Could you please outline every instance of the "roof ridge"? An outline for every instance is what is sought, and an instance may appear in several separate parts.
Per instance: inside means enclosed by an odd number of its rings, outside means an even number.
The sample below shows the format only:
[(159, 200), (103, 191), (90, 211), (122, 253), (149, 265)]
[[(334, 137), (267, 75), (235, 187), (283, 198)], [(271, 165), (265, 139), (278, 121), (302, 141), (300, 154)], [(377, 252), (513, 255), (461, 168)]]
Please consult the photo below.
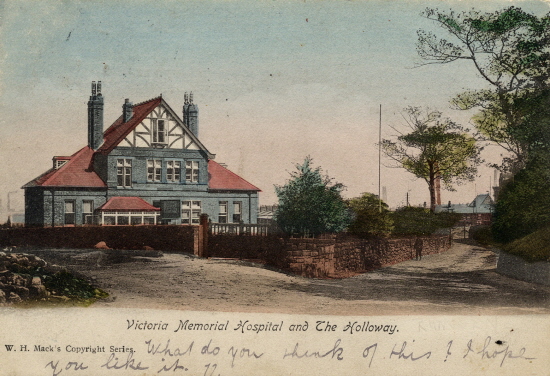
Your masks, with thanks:
[(140, 102), (133, 105), (133, 107), (142, 105), (147, 103), (158, 99), (162, 99), (162, 94), (158, 96), (151, 99)]

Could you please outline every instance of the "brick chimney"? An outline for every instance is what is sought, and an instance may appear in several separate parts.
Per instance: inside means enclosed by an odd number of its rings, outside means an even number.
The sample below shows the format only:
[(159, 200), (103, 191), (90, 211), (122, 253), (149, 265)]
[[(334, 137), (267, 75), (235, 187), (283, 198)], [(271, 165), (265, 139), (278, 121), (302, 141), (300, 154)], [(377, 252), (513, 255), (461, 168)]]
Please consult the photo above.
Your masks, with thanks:
[(104, 108), (103, 98), (101, 92), (101, 81), (96, 82), (92, 80), (91, 95), (88, 104), (88, 146), (96, 151), (100, 147), (103, 142), (103, 106)]
[(125, 123), (129, 121), (132, 118), (133, 114), (133, 106), (132, 101), (131, 103), (127, 97), (125, 100), (125, 102), (123, 105), (123, 122)]
[(193, 95), (192, 91), (188, 96), (187, 91), (184, 95), (183, 118), (184, 125), (197, 137), (198, 137), (199, 126), (198, 121), (198, 107), (193, 102)]

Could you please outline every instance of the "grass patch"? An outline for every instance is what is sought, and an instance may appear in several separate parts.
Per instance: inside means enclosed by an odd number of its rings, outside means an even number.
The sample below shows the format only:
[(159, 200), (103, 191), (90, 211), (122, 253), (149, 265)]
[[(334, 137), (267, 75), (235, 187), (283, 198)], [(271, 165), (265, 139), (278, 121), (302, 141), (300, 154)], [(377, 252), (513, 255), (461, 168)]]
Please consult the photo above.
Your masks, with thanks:
[(510, 254), (518, 256), (530, 262), (539, 261), (546, 261), (550, 260), (550, 227), (546, 227), (524, 237), (516, 240), (503, 246), (504, 251)]

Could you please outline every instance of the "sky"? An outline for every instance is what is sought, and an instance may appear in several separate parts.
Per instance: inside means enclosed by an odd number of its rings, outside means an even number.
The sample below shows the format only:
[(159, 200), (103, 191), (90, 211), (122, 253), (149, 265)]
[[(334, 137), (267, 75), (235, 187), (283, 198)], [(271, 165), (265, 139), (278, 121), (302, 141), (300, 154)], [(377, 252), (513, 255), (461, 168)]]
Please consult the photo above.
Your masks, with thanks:
[[(1, 24), (0, 39), (0, 198), (4, 210), (10, 194), (12, 208), (23, 209), (23, 185), (51, 167), (53, 155), (71, 155), (87, 143), (87, 106), (91, 81), (101, 81), (105, 104), (105, 129), (119, 117), (125, 97), (136, 103), (161, 95), (180, 114), (185, 92), (194, 92), (194, 101), (199, 107), (199, 139), (219, 161), (261, 189), (260, 204), (277, 203), (274, 185), (284, 185), (290, 172), (309, 155), (328, 175), (346, 186), (345, 197), (355, 197), (364, 192), (378, 193), (378, 131), (381, 105), (382, 138), (394, 138), (397, 130), (404, 130), (403, 109), (410, 105), (440, 110), (447, 116), (467, 127), (472, 113), (449, 109), (449, 99), (464, 90), (483, 88), (487, 85), (468, 62), (418, 66), (421, 61), (416, 52), (417, 29), (438, 31), (432, 22), (419, 15), (427, 7), (459, 11), (475, 8), (484, 11), (492, 11), (515, 5), (540, 17), (550, 11), (550, 1), (369, 1), (255, 1), (251, 0), (199, 1), (54, 1), (6, 0), (0, 3)], [(403, 205), (408, 194), (410, 204), (419, 205), (429, 200), (427, 183), (404, 170), (392, 167), (392, 163), (382, 155), (381, 185), (386, 188), (386, 200), (392, 208)], [(464, 203), (489, 190), (494, 174), (490, 168), (481, 165), (477, 181), (457, 186), (455, 192), (442, 191), (442, 202)], [(502, 152), (498, 147), (488, 146), (483, 155), (487, 162), (499, 163)]]

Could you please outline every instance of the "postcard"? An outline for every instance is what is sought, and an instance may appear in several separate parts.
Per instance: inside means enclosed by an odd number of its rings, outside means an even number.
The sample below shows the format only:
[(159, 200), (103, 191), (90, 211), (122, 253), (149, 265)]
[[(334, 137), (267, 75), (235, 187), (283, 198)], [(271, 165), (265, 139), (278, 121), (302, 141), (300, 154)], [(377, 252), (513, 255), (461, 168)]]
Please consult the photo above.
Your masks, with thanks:
[(292, 1), (51, 1), (5, 0), (0, 7), (2, 23), (0, 171), (0, 375), (332, 375), (336, 374), (413, 375), (549, 375), (550, 281), (547, 216), (548, 179), (548, 72), (550, 7), (548, 1)]

